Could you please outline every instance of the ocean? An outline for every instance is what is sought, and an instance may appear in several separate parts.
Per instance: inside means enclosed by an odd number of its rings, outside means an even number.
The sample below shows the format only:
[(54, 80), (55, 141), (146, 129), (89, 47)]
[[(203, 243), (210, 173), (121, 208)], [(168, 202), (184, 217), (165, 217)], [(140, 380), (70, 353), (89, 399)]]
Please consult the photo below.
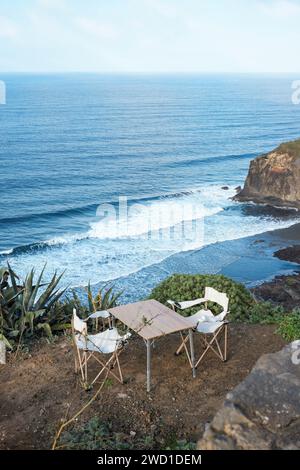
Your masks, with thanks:
[[(62, 284), (75, 287), (114, 280), (156, 265), (176, 254), (197, 250), (206, 250), (210, 245), (240, 239), (278, 228), (287, 227), (300, 220), (300, 216), (293, 211), (276, 210), (231, 201), (236, 187), (243, 184), (251, 159), (274, 148), (281, 142), (300, 138), (300, 107), (292, 103), (292, 83), (298, 76), (250, 75), (118, 75), (74, 74), (58, 75), (0, 74), (6, 85), (7, 105), (0, 105), (0, 185), (1, 189), (0, 222), (0, 265), (10, 262), (17, 272), (24, 276), (32, 266), (40, 270), (46, 262), (48, 277), (56, 270), (66, 270)], [(114, 217), (103, 219), (100, 215), (113, 210), (118, 214), (120, 197), (126, 198), (127, 216), (120, 216), (117, 225)], [(150, 227), (145, 208), (153, 215)], [(180, 237), (171, 234), (184, 227)], [(195, 221), (201, 229), (195, 236)]]

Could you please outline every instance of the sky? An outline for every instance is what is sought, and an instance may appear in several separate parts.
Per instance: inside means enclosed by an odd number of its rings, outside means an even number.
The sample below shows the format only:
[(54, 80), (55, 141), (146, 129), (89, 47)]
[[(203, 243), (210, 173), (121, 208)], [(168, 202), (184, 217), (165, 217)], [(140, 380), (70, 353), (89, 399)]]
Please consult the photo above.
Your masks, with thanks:
[(16, 0), (0, 0), (0, 72), (26, 72), (45, 73), (49, 72), (156, 73), (291, 73), (300, 72), (300, 0)]

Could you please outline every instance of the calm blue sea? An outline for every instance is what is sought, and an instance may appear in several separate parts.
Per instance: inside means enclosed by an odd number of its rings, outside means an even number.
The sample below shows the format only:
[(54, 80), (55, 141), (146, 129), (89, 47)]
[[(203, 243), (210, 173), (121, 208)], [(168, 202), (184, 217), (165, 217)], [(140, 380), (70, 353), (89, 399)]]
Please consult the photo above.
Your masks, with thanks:
[[(77, 286), (114, 279), (160, 262), (173, 254), (221, 241), (236, 239), (292, 224), (299, 216), (282, 211), (273, 212), (250, 205), (234, 203), (229, 199), (235, 192), (235, 187), (243, 183), (251, 158), (270, 150), (283, 141), (300, 138), (300, 107), (291, 103), (291, 83), (300, 76), (203, 76), (89, 75), (0, 75), (0, 79), (5, 81), (7, 90), (7, 104), (0, 107), (0, 181), (1, 193), (0, 216), (0, 265), (8, 260), (23, 276), (32, 266), (41, 267), (47, 262), (49, 272), (66, 269), (65, 282)], [(129, 207), (139, 202), (165, 215), (176, 207), (176, 224), (180, 224), (184, 218), (178, 207), (191, 204), (198, 209), (196, 217), (203, 221), (204, 229), (202, 236), (195, 240), (187, 230), (183, 240), (167, 240), (160, 236), (148, 236), (139, 211), (131, 213), (128, 227), (120, 225), (118, 235), (108, 223), (105, 228), (95, 213), (99, 204), (116, 204), (120, 195), (129, 198)], [(167, 219), (163, 217), (163, 230), (169, 229)], [(227, 184), (230, 190), (221, 189)]]

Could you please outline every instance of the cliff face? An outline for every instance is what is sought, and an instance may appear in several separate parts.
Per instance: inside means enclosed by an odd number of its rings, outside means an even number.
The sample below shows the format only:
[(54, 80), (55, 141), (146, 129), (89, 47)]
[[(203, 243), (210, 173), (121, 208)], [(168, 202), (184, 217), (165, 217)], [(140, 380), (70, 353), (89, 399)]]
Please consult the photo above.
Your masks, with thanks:
[(249, 172), (244, 187), (241, 192), (236, 195), (234, 199), (240, 201), (252, 201), (258, 203), (264, 203), (273, 205), (293, 207), (300, 209), (300, 140), (284, 144), (268, 154), (259, 157), (251, 162)]

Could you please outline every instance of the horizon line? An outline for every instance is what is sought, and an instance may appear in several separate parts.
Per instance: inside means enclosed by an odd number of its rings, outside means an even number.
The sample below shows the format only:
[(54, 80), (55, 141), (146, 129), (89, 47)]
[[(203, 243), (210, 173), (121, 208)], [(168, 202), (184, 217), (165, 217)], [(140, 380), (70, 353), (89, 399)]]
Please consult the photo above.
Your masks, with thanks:
[(225, 71), (98, 71), (94, 70), (78, 71), (66, 71), (62, 70), (48, 71), (35, 71), (10, 70), (6, 71), (0, 71), (0, 74), (24, 74), (36, 75), (65, 74), (63, 75), (72, 74), (84, 74), (107, 75), (300, 75), (300, 71), (277, 72), (275, 71), (256, 71), (252, 72), (232, 71), (233, 72)]

